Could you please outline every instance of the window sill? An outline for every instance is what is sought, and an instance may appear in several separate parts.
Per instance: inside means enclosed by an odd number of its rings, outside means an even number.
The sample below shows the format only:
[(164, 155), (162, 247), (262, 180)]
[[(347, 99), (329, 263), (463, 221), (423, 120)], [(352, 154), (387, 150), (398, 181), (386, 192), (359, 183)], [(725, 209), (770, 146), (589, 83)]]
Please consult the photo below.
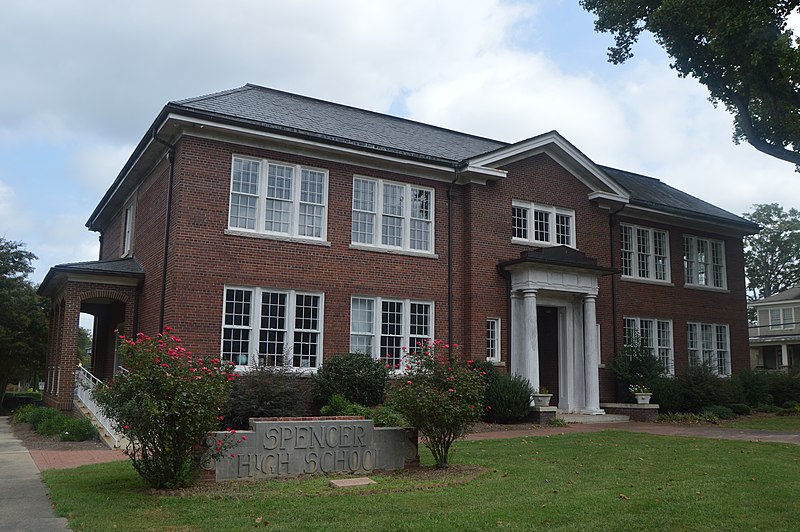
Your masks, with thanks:
[(351, 249), (398, 255), (403, 255), (424, 258), (435, 259), (439, 258), (438, 254), (428, 252), (391, 248), (387, 248), (362, 244), (351, 243), (348, 248)]
[(670, 281), (664, 281), (652, 279), (641, 278), (629, 276), (621, 275), (621, 280), (637, 283), (669, 287), (674, 287), (674, 284)]
[[(292, 367), (291, 370), (295, 376), (302, 378), (308, 378), (317, 372), (319, 368), (298, 368)], [(252, 370), (263, 368), (268, 366), (262, 366), (238, 365), (234, 365), (234, 373), (239, 374), (247, 373)], [(269, 366), (274, 369), (277, 368), (274, 366)]]
[(570, 245), (558, 244), (546, 242), (533, 241), (515, 237), (512, 237), (511, 241), (513, 245), (514, 244), (524, 245), (524, 246), (541, 248), (561, 246), (565, 246), (574, 249), (578, 249), (574, 246)]
[(684, 284), (684, 288), (694, 290), (705, 291), (709, 292), (722, 293), (731, 293), (727, 288), (720, 288), (701, 285)]
[(226, 229), (224, 232), (225, 235), (267, 240), (273, 240), (287, 242), (315, 245), (325, 247), (331, 247), (331, 243), (323, 240), (294, 236), (278, 235), (245, 231), (230, 229)]

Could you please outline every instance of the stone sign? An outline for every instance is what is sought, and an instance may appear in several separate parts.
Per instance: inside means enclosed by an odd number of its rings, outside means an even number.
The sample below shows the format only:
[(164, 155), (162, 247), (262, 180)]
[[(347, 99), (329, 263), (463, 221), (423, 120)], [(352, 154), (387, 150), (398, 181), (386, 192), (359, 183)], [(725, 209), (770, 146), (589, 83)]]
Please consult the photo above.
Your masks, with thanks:
[[(302, 418), (302, 420), (251, 420), (251, 431), (238, 431), (235, 436), (241, 442), (216, 464), (216, 481), (240, 478), (265, 478), (306, 474), (333, 473), (368, 473), (374, 470), (402, 469), (407, 463), (418, 463), (417, 430), (404, 428), (374, 428), (373, 420), (355, 419)], [(216, 433), (217, 439), (230, 438), (230, 433)]]

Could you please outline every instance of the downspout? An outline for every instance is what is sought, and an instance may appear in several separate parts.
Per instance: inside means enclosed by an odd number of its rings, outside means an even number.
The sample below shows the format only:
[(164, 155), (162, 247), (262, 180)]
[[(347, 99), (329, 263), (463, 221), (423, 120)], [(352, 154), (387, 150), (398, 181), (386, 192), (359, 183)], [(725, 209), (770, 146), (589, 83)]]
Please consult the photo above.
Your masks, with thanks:
[(152, 131), (152, 139), (167, 147), (167, 159), (169, 163), (168, 178), (168, 187), (166, 213), (164, 243), (162, 269), (160, 311), (158, 332), (163, 331), (164, 325), (166, 294), (167, 274), (169, 243), (172, 205), (174, 172), (175, 150), (175, 146), (159, 138), (154, 128)]
[(448, 232), (447, 251), (448, 255), (447, 266), (447, 288), (448, 310), (448, 345), (453, 345), (453, 271), (452, 242), (453, 238), (452, 233), (452, 189), (459, 177), (459, 166), (454, 167), (454, 179), (448, 184), (446, 194), (447, 194), (448, 206), (447, 220)]

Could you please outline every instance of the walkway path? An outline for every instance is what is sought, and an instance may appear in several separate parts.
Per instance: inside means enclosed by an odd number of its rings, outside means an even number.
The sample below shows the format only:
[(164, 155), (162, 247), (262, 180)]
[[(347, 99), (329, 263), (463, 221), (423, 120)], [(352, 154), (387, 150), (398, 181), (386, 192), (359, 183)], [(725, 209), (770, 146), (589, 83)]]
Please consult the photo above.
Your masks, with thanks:
[(29, 452), (13, 434), (10, 427), (8, 417), (0, 417), (0, 531), (9, 531), (33, 530), (46, 532), (67, 530), (67, 519), (55, 517), (49, 498), (40, 478), (40, 473)]

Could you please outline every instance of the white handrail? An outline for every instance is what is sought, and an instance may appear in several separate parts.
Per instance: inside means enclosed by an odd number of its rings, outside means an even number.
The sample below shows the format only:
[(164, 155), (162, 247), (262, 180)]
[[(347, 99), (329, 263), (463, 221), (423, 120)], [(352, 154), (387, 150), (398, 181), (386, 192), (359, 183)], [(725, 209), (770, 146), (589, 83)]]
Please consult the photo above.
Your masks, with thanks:
[(102, 382), (79, 363), (76, 373), (76, 393), (79, 399), (94, 416), (114, 441), (114, 446), (118, 447), (120, 443), (121, 437), (114, 428), (112, 421), (105, 416), (94, 400), (93, 393), (94, 387)]

